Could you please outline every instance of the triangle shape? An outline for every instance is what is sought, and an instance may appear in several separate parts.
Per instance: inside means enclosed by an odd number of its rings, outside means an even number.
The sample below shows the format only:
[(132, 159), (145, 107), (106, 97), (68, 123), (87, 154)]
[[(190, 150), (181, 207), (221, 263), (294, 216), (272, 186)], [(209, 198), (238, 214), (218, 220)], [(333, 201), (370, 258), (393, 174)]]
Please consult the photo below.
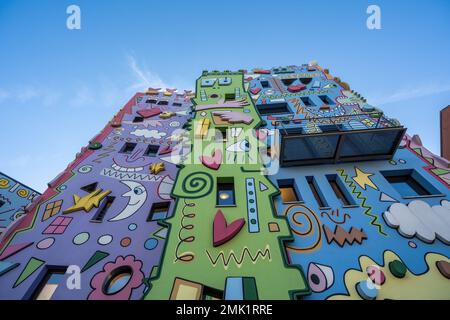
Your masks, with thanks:
[(264, 183), (260, 182), (259, 183), (259, 187), (260, 191), (264, 191), (268, 189), (268, 188)]
[(109, 253), (97, 250), (90, 258), (80, 271), (83, 272), (87, 270), (108, 256), (109, 256)]
[(422, 155), (422, 150), (419, 148), (413, 148), (414, 151), (420, 155)]
[(381, 191), (379, 200), (382, 202), (398, 202), (397, 200), (386, 194), (382, 192)]
[(89, 184), (82, 187), (80, 189), (86, 192), (91, 193), (95, 191), (97, 187), (98, 183), (96, 182)]
[(28, 243), (14, 244), (7, 247), (0, 256), (0, 261), (5, 259), (15, 254), (33, 244), (33, 242)]
[(1, 276), (6, 273), (10, 271), (20, 265), (18, 264), (20, 263), (13, 263), (6, 261), (0, 261), (0, 276)]
[(430, 157), (425, 157), (425, 158), (429, 163), (433, 165), (434, 163), (434, 159)]
[(19, 277), (16, 281), (13, 286), (13, 288), (17, 287), (19, 285), (28, 278), (38, 269), (45, 263), (44, 261), (33, 257), (31, 257), (22, 271)]
[(153, 235), (157, 237), (162, 239), (166, 239), (168, 230), (169, 229), (164, 227), (156, 231)]

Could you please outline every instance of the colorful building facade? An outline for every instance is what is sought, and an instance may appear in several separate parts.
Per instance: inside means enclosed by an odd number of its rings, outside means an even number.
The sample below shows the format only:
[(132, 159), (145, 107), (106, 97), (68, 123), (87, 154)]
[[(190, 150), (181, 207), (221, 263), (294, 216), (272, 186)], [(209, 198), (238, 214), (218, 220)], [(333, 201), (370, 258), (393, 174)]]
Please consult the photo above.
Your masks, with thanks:
[(327, 70), (313, 62), (305, 65), (232, 72), (206, 71), (196, 80), (196, 92), (152, 89), (135, 95), (61, 174), (50, 183), (47, 191), (27, 208), (28, 214), (4, 236), (0, 249), (0, 299), (222, 299), (233, 300), (280, 299), (450, 299), (450, 163), (426, 150), (417, 136), (409, 136), (400, 122), (387, 116)]

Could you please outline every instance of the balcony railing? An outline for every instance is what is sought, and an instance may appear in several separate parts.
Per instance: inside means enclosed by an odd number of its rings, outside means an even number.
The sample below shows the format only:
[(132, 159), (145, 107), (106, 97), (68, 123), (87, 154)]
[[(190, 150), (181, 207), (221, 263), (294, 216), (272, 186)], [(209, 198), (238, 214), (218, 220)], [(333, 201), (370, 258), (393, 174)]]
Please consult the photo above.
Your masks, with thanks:
[(289, 166), (313, 164), (387, 159), (391, 159), (401, 140), (406, 129), (396, 121), (385, 117), (382, 113), (375, 112), (327, 117), (315, 117), (307, 119), (286, 119), (274, 121), (274, 127), (281, 132), (281, 155), (280, 160), (281, 166)]

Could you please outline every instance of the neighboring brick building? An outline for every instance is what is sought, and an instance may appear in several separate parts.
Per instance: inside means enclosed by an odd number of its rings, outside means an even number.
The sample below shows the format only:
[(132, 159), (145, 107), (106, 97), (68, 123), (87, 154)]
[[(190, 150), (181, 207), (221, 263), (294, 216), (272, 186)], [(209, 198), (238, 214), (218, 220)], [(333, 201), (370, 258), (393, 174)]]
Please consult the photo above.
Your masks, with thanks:
[(441, 150), (441, 156), (447, 159), (448, 160), (450, 160), (450, 105), (440, 111), (440, 128)]

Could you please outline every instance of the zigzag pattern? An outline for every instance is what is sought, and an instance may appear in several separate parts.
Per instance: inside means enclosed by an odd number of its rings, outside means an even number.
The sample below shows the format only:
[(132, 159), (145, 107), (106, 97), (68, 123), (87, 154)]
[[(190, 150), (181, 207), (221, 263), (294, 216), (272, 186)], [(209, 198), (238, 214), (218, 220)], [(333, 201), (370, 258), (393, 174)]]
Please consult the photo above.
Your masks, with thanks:
[(366, 204), (367, 200), (367, 197), (363, 197), (362, 192), (356, 190), (357, 188), (356, 184), (351, 180), (349, 178), (348, 174), (346, 174), (344, 169), (338, 169), (337, 171), (339, 174), (344, 180), (344, 181), (351, 189), (352, 194), (356, 195), (357, 199), (361, 200), (361, 204), (360, 202), (361, 207), (365, 209), (363, 213), (367, 216), (371, 218), (370, 224), (376, 227), (377, 227), (379, 233), (385, 236), (387, 236), (387, 234), (383, 231), (382, 226), (378, 221), (379, 217), (376, 215), (372, 214), (372, 207)]
[(116, 151), (114, 147), (118, 142), (119, 141), (114, 141), (116, 142), (113, 142), (109, 145), (108, 146), (103, 148), (101, 153), (97, 154), (97, 157), (94, 159), (92, 161), (99, 164), (102, 162), (101, 160), (110, 156), (111, 156), (112, 153)]
[(361, 244), (363, 240), (367, 239), (367, 236), (363, 230), (359, 230), (355, 228), (351, 227), (350, 231), (348, 232), (340, 226), (336, 226), (334, 232), (325, 225), (323, 225), (324, 230), (327, 240), (329, 244), (333, 241), (337, 242), (341, 247), (347, 242), (350, 246), (355, 242)]
[(226, 259), (224, 252), (222, 250), (214, 260), (208, 251), (209, 250), (205, 250), (211, 263), (215, 268), (220, 258), (226, 271), (228, 268), (228, 266), (232, 260), (235, 262), (238, 267), (240, 267), (244, 261), (247, 256), (254, 265), (259, 259), (259, 258), (264, 259), (267, 257), (269, 261), (271, 261), (270, 248), (268, 244), (264, 250), (258, 249), (254, 256), (251, 253), (247, 247), (244, 247), (243, 251), (238, 258), (232, 249)]

